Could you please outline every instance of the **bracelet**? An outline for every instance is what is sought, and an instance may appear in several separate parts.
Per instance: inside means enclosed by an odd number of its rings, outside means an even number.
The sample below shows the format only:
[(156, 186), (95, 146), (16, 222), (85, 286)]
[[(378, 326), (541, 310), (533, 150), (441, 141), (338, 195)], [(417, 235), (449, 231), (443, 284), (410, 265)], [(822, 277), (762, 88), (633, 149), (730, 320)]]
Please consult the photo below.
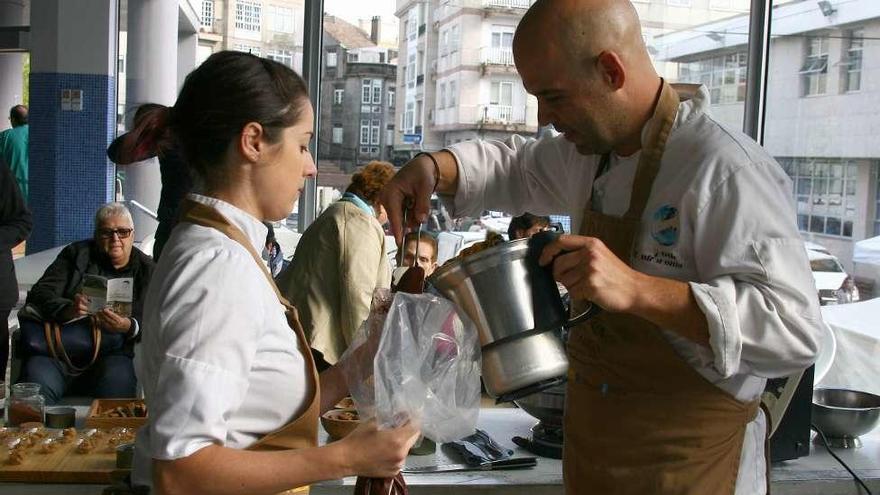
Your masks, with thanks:
[(436, 191), (441, 177), (440, 168), (438, 161), (433, 157), (431, 153), (425, 152), (419, 152), (412, 158), (414, 159), (418, 157), (423, 155), (428, 157), (432, 162), (434, 166), (435, 172), (435, 182), (434, 186), (432, 190), (432, 194)]

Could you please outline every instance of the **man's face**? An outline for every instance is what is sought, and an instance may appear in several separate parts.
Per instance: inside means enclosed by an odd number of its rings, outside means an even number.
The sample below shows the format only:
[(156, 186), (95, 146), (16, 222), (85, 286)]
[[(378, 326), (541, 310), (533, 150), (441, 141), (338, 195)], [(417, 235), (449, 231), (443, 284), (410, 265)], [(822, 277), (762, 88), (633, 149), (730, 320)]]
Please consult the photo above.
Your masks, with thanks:
[[(538, 103), (538, 121), (541, 126), (552, 124), (556, 130), (564, 134), (565, 139), (573, 143), (581, 154), (601, 154), (610, 151), (613, 146), (611, 127), (615, 115), (606, 93), (605, 85), (598, 74), (578, 76), (579, 71), (574, 70), (573, 63), (585, 64), (589, 62), (572, 60), (549, 42), (525, 47), (514, 46), (514, 54), (517, 68), (527, 91), (536, 96)], [(594, 73), (597, 69), (591, 69), (588, 73)]]
[[(418, 260), (417, 264), (425, 270), (426, 277), (431, 275), (437, 269), (437, 264), (435, 260), (436, 253), (433, 252), (433, 246), (427, 242), (423, 241), (418, 243), (419, 245)], [(417, 243), (414, 239), (406, 243), (402, 265), (406, 267), (413, 266), (416, 255), (416, 247)]]

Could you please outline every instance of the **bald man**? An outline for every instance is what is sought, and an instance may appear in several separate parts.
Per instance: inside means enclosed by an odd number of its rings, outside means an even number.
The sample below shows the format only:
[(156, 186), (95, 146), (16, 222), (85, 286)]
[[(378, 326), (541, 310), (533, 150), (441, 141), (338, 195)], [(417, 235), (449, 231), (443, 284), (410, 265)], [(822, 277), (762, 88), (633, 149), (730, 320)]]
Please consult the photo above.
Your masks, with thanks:
[(591, 302), (606, 310), (572, 333), (568, 345), (570, 364), (565, 417), (564, 479), (567, 494), (762, 494), (767, 490), (765, 440), (769, 420), (757, 407), (768, 377), (789, 376), (809, 366), (816, 358), (821, 319), (803, 246), (797, 229), (789, 179), (775, 160), (745, 134), (719, 124), (709, 113), (710, 96), (704, 86), (669, 84), (657, 75), (642, 40), (638, 17), (628, 0), (538, 0), (523, 18), (514, 37), (514, 58), (526, 90), (537, 97), (539, 124), (552, 124), (561, 134), (536, 140), (513, 136), (509, 141), (468, 141), (408, 162), (382, 193), (395, 235), (400, 236), (403, 205), (413, 204), (412, 223), (426, 218), (431, 191), (437, 189), (453, 216), (476, 215), (484, 209), (571, 215), (573, 232), (546, 246), (540, 261), (552, 265), (554, 277), (569, 289), (578, 311)]

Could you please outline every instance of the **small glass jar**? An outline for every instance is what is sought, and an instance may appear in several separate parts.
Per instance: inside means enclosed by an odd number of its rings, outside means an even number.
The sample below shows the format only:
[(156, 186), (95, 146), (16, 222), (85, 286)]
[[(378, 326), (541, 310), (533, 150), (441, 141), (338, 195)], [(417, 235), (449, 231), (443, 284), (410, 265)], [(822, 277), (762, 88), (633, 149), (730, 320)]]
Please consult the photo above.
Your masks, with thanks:
[(17, 426), (24, 423), (33, 422), (43, 422), (45, 410), (45, 399), (40, 393), (40, 384), (27, 382), (15, 384), (11, 387), (11, 395), (8, 406), (8, 417), (10, 426)]

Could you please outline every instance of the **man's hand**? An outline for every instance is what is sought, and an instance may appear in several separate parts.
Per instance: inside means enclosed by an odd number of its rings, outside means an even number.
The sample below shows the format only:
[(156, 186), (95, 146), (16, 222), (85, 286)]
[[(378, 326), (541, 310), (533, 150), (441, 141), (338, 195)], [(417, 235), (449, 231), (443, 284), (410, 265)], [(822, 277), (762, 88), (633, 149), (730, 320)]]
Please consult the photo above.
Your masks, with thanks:
[(61, 316), (63, 321), (69, 321), (88, 314), (88, 309), (89, 301), (88, 297), (82, 294), (76, 294), (73, 298), (73, 302), (62, 311)]
[(540, 265), (545, 266), (552, 263), (554, 278), (566, 287), (574, 300), (589, 300), (612, 312), (631, 312), (637, 301), (642, 274), (634, 270), (621, 260), (598, 238), (569, 235), (563, 235), (545, 247), (539, 260)]
[[(398, 245), (402, 242), (404, 229), (408, 227), (415, 228), (426, 221), (430, 210), (430, 197), (435, 188), (436, 177), (434, 164), (429, 157), (423, 155), (415, 158), (402, 167), (385, 187), (382, 192), (380, 199), (386, 210), (393, 234)], [(407, 225), (403, 225), (403, 215), (405, 209), (410, 210), (407, 216)]]
[(103, 329), (115, 333), (127, 333), (131, 330), (132, 323), (131, 319), (119, 315), (109, 309), (106, 308), (95, 314), (95, 319), (98, 326)]

